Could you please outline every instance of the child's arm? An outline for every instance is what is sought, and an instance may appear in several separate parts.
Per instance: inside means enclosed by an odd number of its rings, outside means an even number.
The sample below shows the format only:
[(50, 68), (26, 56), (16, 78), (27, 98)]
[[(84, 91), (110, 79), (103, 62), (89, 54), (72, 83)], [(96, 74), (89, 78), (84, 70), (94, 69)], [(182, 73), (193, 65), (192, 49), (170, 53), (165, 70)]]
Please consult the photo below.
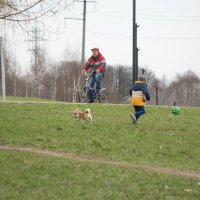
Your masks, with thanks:
[(133, 85), (129, 90), (129, 93), (131, 97), (132, 95)]
[(150, 94), (148, 89), (147, 86), (146, 86), (143, 91), (143, 92), (145, 96), (147, 101), (150, 101)]

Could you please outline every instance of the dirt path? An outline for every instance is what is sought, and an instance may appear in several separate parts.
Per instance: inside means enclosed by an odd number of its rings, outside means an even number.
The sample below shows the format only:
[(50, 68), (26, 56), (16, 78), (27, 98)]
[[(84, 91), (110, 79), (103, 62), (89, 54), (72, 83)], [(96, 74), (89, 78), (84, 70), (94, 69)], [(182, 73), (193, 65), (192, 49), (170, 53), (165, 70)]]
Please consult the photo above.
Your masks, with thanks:
[(129, 167), (129, 168), (142, 169), (147, 171), (151, 171), (156, 173), (160, 173), (185, 177), (196, 179), (200, 180), (200, 172), (190, 171), (176, 170), (178, 169), (169, 168), (155, 167), (151, 165), (143, 164), (136, 164), (128, 162), (107, 160), (90, 156), (80, 155), (73, 153), (67, 153), (55, 151), (51, 151), (43, 149), (26, 147), (12, 146), (4, 145), (0, 145), (0, 150), (13, 151), (25, 152), (41, 154), (52, 157), (63, 158), (65, 158), (74, 160), (82, 162), (88, 162), (101, 164), (105, 164), (114, 166)]

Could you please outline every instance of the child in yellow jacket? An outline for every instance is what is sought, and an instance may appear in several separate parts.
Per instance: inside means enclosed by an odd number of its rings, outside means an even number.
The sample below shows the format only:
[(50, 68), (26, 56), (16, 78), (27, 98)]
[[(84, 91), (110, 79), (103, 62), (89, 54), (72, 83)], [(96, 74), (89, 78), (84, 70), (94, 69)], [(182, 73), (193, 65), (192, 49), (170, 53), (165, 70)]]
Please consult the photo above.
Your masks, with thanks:
[(146, 77), (144, 75), (140, 75), (137, 82), (136, 80), (130, 89), (129, 88), (129, 93), (132, 97), (131, 102), (132, 100), (132, 106), (134, 107), (135, 111), (135, 113), (132, 113), (131, 116), (133, 123), (135, 124), (141, 115), (145, 114), (145, 112), (146, 112), (144, 107), (145, 105), (145, 99), (149, 101), (150, 100), (150, 96), (148, 88), (146, 82)]

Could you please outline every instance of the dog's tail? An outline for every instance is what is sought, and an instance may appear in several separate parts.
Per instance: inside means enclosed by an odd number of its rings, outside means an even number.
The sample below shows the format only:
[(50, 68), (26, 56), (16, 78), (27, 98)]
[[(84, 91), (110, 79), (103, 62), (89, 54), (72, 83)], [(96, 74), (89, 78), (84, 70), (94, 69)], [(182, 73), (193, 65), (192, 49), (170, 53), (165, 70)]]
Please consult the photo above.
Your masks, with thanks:
[(90, 109), (88, 107), (85, 112), (88, 113), (90, 113)]

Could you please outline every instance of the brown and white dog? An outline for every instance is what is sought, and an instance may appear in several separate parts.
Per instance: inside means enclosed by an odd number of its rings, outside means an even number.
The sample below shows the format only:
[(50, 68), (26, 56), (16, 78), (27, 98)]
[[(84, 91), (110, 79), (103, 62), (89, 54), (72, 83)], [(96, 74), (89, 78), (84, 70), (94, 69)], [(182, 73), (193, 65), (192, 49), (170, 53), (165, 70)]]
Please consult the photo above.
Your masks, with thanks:
[(79, 119), (77, 120), (84, 119), (82, 120), (92, 121), (92, 117), (91, 112), (89, 108), (86, 109), (85, 112), (83, 112), (79, 109), (81, 108), (76, 108), (74, 111), (74, 115)]

